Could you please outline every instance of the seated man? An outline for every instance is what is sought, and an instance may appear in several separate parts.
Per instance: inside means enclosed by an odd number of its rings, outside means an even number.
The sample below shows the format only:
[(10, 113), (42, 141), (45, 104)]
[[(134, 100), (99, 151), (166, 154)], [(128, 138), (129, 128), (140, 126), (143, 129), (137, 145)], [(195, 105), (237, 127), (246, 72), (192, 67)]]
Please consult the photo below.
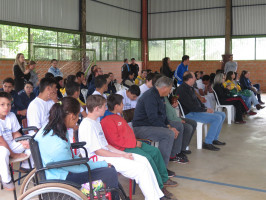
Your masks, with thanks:
[(206, 102), (203, 104), (208, 108), (215, 109), (216, 103), (212, 89), (210, 83), (210, 77), (209, 75), (205, 75), (202, 77), (203, 78), (196, 81), (199, 93), (202, 96), (206, 99)]
[(137, 78), (135, 80), (135, 84), (139, 86), (145, 83), (145, 82), (147, 75), (147, 71), (146, 70), (142, 70), (141, 72), (141, 76), (137, 76)]
[(104, 97), (106, 100), (107, 98), (107, 96), (103, 93), (106, 92), (108, 89), (108, 84), (107, 80), (104, 75), (100, 75), (96, 77), (95, 80), (95, 88), (96, 88), (94, 92), (93, 91), (92, 95), (100, 95)]
[(36, 97), (34, 93), (33, 92), (33, 83), (31, 82), (26, 82), (24, 88), (24, 90), (21, 90), (18, 94), (21, 100), (21, 102), (26, 109), (27, 109), (31, 101), (34, 100), (35, 96)]
[(149, 161), (153, 169), (160, 187), (166, 196), (170, 193), (163, 187), (172, 186), (170, 187), (177, 186), (177, 183), (169, 179), (166, 167), (164, 161), (160, 152), (157, 148), (149, 145), (140, 141), (137, 141), (133, 131), (129, 125), (127, 124), (126, 120), (122, 118), (119, 114), (122, 114), (123, 108), (123, 96), (116, 94), (112, 94), (108, 97), (107, 102), (109, 114), (101, 120), (101, 125), (108, 143), (117, 149), (130, 153), (135, 153), (146, 157)]
[(130, 86), (128, 90), (121, 90), (116, 93), (119, 94), (122, 96), (123, 96), (123, 102), (124, 106), (123, 110), (127, 110), (130, 109), (135, 108), (137, 103), (137, 99), (140, 94), (140, 91), (139, 86), (135, 85), (131, 85), (133, 86)]
[[(170, 157), (175, 158), (177, 153), (180, 153), (182, 144), (183, 136), (183, 127), (181, 123), (177, 123), (173, 121), (168, 121), (166, 114), (166, 110), (165, 106), (164, 97), (169, 95), (172, 89), (173, 80), (167, 77), (163, 76), (157, 80), (154, 86), (143, 94), (139, 99), (136, 107), (134, 116), (133, 121), (133, 129), (135, 134), (137, 138), (144, 139), (148, 139), (159, 143), (159, 149), (162, 155), (166, 166), (168, 166), (169, 161)], [(168, 170), (168, 175), (172, 174), (172, 172)]]
[[(38, 128), (39, 129), (45, 125), (48, 122), (49, 112), (54, 103), (58, 102), (57, 95), (56, 80), (49, 78), (42, 78), (39, 85), (39, 89), (40, 93), (39, 94), (29, 105), (27, 113), (27, 120), (28, 126), (34, 126)], [(34, 131), (30, 131), (30, 134), (34, 134)]]
[(148, 74), (145, 80), (145, 83), (140, 86), (139, 85), (140, 90), (140, 94), (141, 93), (139, 97), (139, 99), (141, 95), (148, 90), (153, 87), (152, 80), (155, 75), (154, 73), (149, 73), (151, 74)]
[(88, 89), (86, 84), (85, 75), (83, 72), (80, 71), (76, 73), (76, 76), (77, 82), (80, 86), (80, 94), (79, 98), (84, 104), (85, 102), (85, 100), (81, 92), (82, 89)]
[[(10, 112), (11, 108), (11, 102), (12, 98), (10, 94), (6, 92), (0, 92), (0, 136), (0, 174), (2, 182), (4, 189), (10, 191), (15, 189), (13, 182), (11, 181), (11, 177), (9, 167), (9, 157), (14, 158), (23, 158), (30, 154), (29, 145), (27, 141), (15, 142), (15, 138), (22, 136), (19, 132), (20, 126), (16, 117), (14, 113)], [(25, 172), (29, 172), (29, 165), (27, 160), (22, 162), (20, 170)], [(33, 164), (33, 161), (31, 157), (31, 164)]]
[(225, 114), (222, 112), (218, 112), (213, 110), (209, 108), (206, 108), (197, 97), (194, 90), (193, 86), (196, 80), (194, 73), (188, 71), (184, 73), (183, 80), (184, 82), (178, 87), (176, 91), (177, 95), (179, 95), (179, 100), (182, 105), (182, 107), (187, 118), (194, 120), (198, 122), (210, 124), (210, 127), (204, 142), (203, 144), (203, 148), (208, 150), (217, 151), (221, 149), (217, 147), (212, 144), (219, 145), (225, 145), (225, 143), (218, 140), (219, 136), (223, 123), (225, 119)]
[(26, 107), (22, 104), (21, 99), (15, 90), (13, 90), (14, 88), (15, 81), (11, 78), (5, 78), (3, 82), (3, 87), (0, 91), (2, 91), (6, 92), (10, 94), (12, 98), (11, 105), (11, 112), (15, 113), (19, 120), (21, 120), (21, 116), (22, 117), (26, 116), (26, 111), (27, 113)]
[[(163, 193), (160, 189), (154, 173), (148, 161), (145, 157), (135, 154), (128, 153), (119, 150), (108, 144), (104, 135), (101, 125), (97, 120), (99, 117), (103, 116), (106, 109), (106, 99), (100, 95), (92, 95), (88, 97), (86, 104), (88, 111), (87, 117), (83, 119), (79, 127), (79, 141), (85, 141), (86, 143), (85, 147), (87, 150), (90, 158), (101, 161), (105, 161), (111, 164), (115, 167), (117, 171), (126, 177), (131, 179), (135, 179), (143, 193), (145, 199), (158, 200), (163, 197)], [(84, 156), (85, 152), (81, 150), (82, 155)]]

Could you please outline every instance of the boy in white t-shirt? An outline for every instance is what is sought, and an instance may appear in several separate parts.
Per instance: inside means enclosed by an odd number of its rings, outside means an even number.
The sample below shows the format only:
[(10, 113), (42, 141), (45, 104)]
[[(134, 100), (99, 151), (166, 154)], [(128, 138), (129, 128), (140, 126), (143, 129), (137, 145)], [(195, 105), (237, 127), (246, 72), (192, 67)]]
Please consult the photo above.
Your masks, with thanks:
[(133, 86), (130, 86), (128, 90), (121, 90), (116, 93), (119, 94), (122, 96), (123, 96), (123, 102), (124, 106), (123, 110), (126, 110), (131, 109), (136, 107), (137, 101), (138, 96), (140, 96), (140, 90), (139, 86), (135, 85), (131, 85)]
[[(49, 115), (49, 112), (54, 103), (58, 101), (57, 97), (57, 93), (56, 82), (54, 79), (50, 78), (42, 78), (40, 82), (39, 89), (40, 93), (39, 94), (29, 105), (27, 112), (27, 125), (30, 126), (34, 126), (38, 128), (39, 129), (43, 127), (43, 126), (47, 124)], [(30, 131), (30, 135), (34, 135), (34, 131)]]
[[(17, 119), (14, 113), (10, 112), (11, 108), (11, 102), (12, 98), (11, 95), (5, 92), (0, 92), (0, 174), (2, 181), (4, 189), (10, 191), (15, 189), (14, 184), (11, 179), (9, 167), (9, 158), (21, 158), (25, 157), (30, 154), (29, 145), (28, 141), (15, 142), (17, 141), (13, 140), (18, 137), (23, 136), (17, 131), (21, 128)], [(21, 170), (29, 172), (29, 165), (27, 160), (22, 162)], [(33, 165), (33, 161), (31, 157), (31, 162)]]
[(107, 80), (104, 75), (100, 75), (96, 77), (95, 80), (95, 85), (96, 89), (93, 93), (92, 95), (100, 95), (104, 97), (106, 100), (107, 98), (107, 96), (103, 93), (106, 92), (108, 89), (108, 84)]
[[(106, 99), (100, 95), (92, 95), (88, 97), (86, 104), (88, 110), (88, 114), (86, 118), (84, 118), (79, 127), (79, 140), (87, 142), (86, 143), (85, 147), (87, 150), (90, 158), (92, 158), (95, 160), (105, 161), (113, 165), (119, 173), (126, 177), (131, 179), (135, 179), (143, 193), (145, 200), (158, 200), (163, 197), (163, 194), (159, 187), (157, 180), (148, 160), (144, 157), (136, 154), (127, 153), (119, 150), (108, 144), (105, 137), (100, 123), (95, 120), (100, 117), (104, 115), (106, 108)], [(81, 150), (82, 155), (85, 155), (84, 151)]]

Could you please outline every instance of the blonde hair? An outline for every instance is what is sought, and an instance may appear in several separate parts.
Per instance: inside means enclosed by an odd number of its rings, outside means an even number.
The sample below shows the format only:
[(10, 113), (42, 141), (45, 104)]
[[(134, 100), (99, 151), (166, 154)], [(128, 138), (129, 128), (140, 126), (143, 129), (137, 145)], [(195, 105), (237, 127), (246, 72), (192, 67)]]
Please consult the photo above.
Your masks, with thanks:
[(213, 85), (220, 84), (224, 83), (223, 82), (224, 74), (222, 73), (217, 73), (219, 74), (215, 74), (217, 75), (215, 76)]
[(24, 67), (25, 63), (20, 63), (19, 59), (22, 54), (24, 57), (24, 54), (20, 53), (18, 53), (15, 60), (13, 67), (16, 65), (18, 65), (23, 73), (25, 72), (25, 65)]

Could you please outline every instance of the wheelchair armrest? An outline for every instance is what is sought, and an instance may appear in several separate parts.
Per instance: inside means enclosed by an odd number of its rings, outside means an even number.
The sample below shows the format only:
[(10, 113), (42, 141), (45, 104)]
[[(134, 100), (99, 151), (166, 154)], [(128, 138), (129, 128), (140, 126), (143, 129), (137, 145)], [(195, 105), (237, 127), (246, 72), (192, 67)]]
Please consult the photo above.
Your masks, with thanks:
[(74, 159), (61, 161), (57, 162), (53, 162), (46, 164), (46, 167), (44, 168), (49, 169), (58, 168), (71, 166), (83, 164), (88, 164), (86, 163), (90, 160), (87, 158), (77, 158), (79, 159)]
[(34, 137), (29, 135), (25, 135), (20, 137), (15, 138), (16, 143), (17, 142), (25, 140), (30, 140)]
[(32, 131), (30, 130), (36, 131), (40, 130), (38, 128), (34, 126), (29, 126), (31, 127), (23, 128), (22, 130), (23, 132), (28, 131)]
[(71, 147), (72, 149), (76, 149), (84, 147), (86, 144), (86, 142), (74, 142), (76, 143), (71, 143)]

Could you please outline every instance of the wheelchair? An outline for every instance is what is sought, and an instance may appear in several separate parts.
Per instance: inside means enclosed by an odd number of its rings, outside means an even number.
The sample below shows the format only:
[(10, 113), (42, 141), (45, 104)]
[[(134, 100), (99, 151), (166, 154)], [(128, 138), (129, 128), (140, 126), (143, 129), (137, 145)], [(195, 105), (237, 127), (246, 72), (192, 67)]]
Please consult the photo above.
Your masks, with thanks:
[[(89, 160), (87, 152), (84, 146), (87, 142), (79, 142), (71, 144), (72, 149), (76, 149), (81, 148), (85, 150), (86, 158), (73, 159), (50, 163), (47, 164), (46, 167), (43, 166), (38, 144), (39, 143), (33, 139), (37, 133), (32, 136), (26, 135), (15, 139), (17, 141), (28, 140), (35, 167), (27, 176), (24, 180), (21, 186), (20, 195), (19, 200), (83, 200), (93, 199), (104, 200), (111, 200), (111, 192), (116, 191), (119, 195), (120, 199), (125, 200), (129, 199), (123, 189), (119, 183), (119, 188), (103, 188), (96, 192), (96, 196), (93, 195), (93, 193), (90, 167), (87, 163)], [(91, 195), (87, 196), (80, 191), (81, 185), (69, 181), (56, 179), (54, 180), (47, 180), (45, 174), (45, 170), (64, 167), (76, 165), (81, 165), (79, 164), (84, 164), (88, 169), (89, 180), (90, 186), (90, 194)], [(38, 131), (37, 127), (29, 127), (22, 130), (26, 131), (33, 130)]]

